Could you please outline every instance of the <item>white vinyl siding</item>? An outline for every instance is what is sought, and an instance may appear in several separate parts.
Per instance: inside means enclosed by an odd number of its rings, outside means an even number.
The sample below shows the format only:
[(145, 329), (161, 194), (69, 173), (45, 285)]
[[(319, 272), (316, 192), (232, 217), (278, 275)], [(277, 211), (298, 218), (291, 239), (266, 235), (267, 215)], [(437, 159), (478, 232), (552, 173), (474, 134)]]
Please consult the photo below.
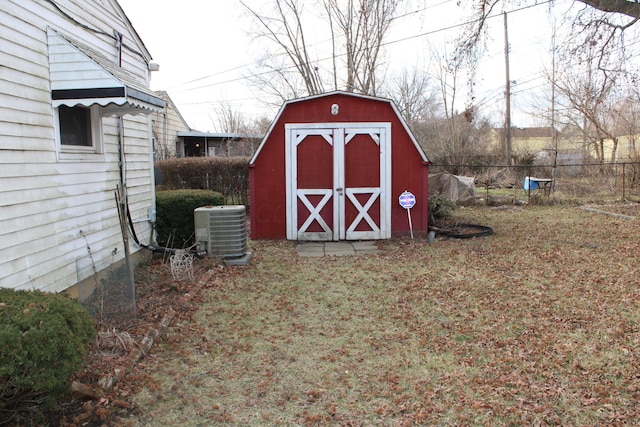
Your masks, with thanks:
[(154, 113), (152, 117), (153, 127), (153, 132), (156, 139), (156, 143), (155, 152), (162, 158), (170, 158), (182, 155), (184, 153), (177, 153), (176, 145), (178, 132), (184, 132), (190, 129), (180, 114), (166, 92), (159, 93), (167, 105), (166, 114)]
[[(47, 26), (76, 38), (114, 61), (117, 53), (114, 40), (107, 36), (117, 30), (124, 35), (124, 43), (140, 53), (136, 54), (123, 48), (123, 66), (139, 85), (148, 86), (146, 62), (150, 58), (112, 1), (56, 0), (56, 4), (78, 22), (99, 31), (88, 31), (62, 15), (50, 3), (34, 0), (3, 0), (0, 23), (0, 62), (3, 68), (0, 74), (0, 287), (59, 292), (122, 258), (124, 252), (114, 193), (119, 181), (118, 161), (119, 157), (118, 121), (117, 117), (101, 117), (104, 151), (97, 159), (60, 159), (51, 94)], [(132, 215), (136, 223), (136, 231), (143, 243), (149, 243), (151, 228), (146, 219), (148, 209), (154, 205), (150, 140), (150, 116), (123, 116), (128, 190)], [(130, 251), (135, 252), (139, 249), (133, 242)]]

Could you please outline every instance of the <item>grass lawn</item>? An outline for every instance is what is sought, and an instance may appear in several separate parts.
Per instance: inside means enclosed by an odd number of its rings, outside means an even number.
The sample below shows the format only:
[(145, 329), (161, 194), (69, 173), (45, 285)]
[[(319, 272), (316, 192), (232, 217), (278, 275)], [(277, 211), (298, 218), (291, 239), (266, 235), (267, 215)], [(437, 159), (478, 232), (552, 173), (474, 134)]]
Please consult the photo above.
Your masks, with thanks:
[[(208, 284), (194, 321), (173, 324), (164, 340), (143, 363), (152, 381), (134, 398), (131, 411), (120, 418), (122, 423), (135, 426), (191, 426), (214, 425), (244, 426), (299, 425), (398, 426), (412, 425), (547, 426), (637, 425), (640, 421), (640, 281), (639, 270), (640, 222), (583, 211), (576, 207), (545, 207), (519, 209), (463, 208), (454, 213), (461, 221), (493, 226), (494, 236), (470, 240), (440, 239), (430, 245), (424, 240), (394, 239), (380, 242), (382, 254), (356, 257), (298, 258), (293, 242), (251, 241), (254, 257), (247, 267), (235, 267), (235, 274), (215, 276)], [(189, 339), (171, 339), (185, 334)]]

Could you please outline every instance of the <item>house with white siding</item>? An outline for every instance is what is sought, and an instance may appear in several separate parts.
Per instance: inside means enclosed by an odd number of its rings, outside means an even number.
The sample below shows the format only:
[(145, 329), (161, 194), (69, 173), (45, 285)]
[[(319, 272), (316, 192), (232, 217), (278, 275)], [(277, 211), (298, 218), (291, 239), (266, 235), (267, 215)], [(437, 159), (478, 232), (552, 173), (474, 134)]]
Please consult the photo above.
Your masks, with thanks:
[(154, 144), (154, 154), (156, 160), (161, 160), (183, 156), (184, 150), (184, 145), (183, 138), (178, 136), (179, 133), (186, 132), (191, 130), (187, 123), (166, 91), (157, 91), (156, 94), (166, 103), (166, 108), (161, 112), (156, 112), (152, 114), (152, 120)]
[[(161, 98), (149, 89), (151, 73), (157, 66), (116, 0), (2, 0), (0, 11), (0, 287), (19, 289), (36, 289), (53, 292), (65, 291), (120, 262), (127, 253), (134, 255), (152, 239), (152, 222), (155, 216), (151, 113), (163, 113), (165, 104)], [(123, 228), (116, 201), (116, 191), (122, 207), (128, 207), (129, 219)], [(122, 232), (127, 228), (135, 230), (135, 234)]]

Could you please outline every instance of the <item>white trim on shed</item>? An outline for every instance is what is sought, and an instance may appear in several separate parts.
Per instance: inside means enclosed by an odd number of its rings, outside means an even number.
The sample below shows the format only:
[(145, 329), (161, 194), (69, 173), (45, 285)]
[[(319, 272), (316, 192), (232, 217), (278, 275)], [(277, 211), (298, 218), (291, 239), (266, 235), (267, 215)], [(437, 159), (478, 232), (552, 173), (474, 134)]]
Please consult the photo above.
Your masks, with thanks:
[(272, 122), (270, 127), (258, 148), (248, 164), (254, 164), (273, 129), (280, 117), (289, 105), (299, 102), (301, 102), (312, 99), (324, 97), (337, 94), (342, 94), (365, 99), (388, 102), (400, 121), (405, 131), (409, 136), (413, 144), (419, 153), (424, 162), (429, 162), (422, 148), (417, 141), (396, 106), (392, 99), (384, 98), (380, 98), (366, 95), (340, 91), (335, 91), (296, 99), (285, 101)]

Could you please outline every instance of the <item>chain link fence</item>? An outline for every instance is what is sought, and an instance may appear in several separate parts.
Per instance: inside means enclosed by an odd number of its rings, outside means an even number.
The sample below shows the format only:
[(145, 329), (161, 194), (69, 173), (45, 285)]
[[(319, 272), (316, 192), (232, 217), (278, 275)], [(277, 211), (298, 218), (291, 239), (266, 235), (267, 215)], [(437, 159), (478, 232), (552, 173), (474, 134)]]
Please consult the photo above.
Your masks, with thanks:
[(134, 277), (134, 267), (132, 257), (127, 257), (121, 262), (94, 275), (89, 279), (78, 283), (78, 296), (81, 303), (86, 308), (93, 318), (102, 323), (114, 324), (120, 322), (124, 323), (136, 319), (136, 298)]
[(470, 176), (474, 178), (477, 196), (485, 199), (488, 204), (497, 203), (519, 202), (538, 203), (561, 201), (581, 203), (595, 203), (612, 202), (622, 200), (640, 202), (640, 162), (634, 162), (597, 164), (593, 163), (550, 165), (511, 166), (499, 165), (430, 165), (430, 173), (447, 172), (454, 170), (456, 175)]

